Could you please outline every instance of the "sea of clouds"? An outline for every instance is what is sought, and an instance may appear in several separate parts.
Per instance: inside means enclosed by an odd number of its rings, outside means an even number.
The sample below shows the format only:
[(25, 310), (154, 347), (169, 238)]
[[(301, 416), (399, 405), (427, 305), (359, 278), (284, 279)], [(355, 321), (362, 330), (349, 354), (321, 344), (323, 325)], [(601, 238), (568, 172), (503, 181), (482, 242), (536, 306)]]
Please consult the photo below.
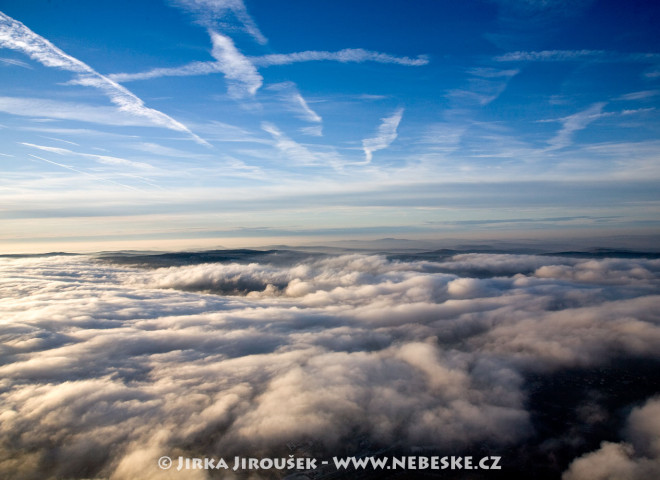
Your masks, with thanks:
[[(558, 433), (547, 429), (539, 418), (551, 423), (536, 390), (561, 377), (602, 371), (629, 361), (660, 362), (660, 259), (469, 253), (414, 257), (358, 254), (299, 254), (274, 252), (215, 263), (126, 261), (93, 256), (0, 257), (0, 477), (20, 479), (101, 478), (115, 479), (208, 478), (215, 474), (199, 469), (179, 474), (157, 468), (161, 455), (194, 457), (287, 456), (296, 448), (322, 455), (352, 455), (388, 448), (404, 452), (414, 448), (456, 455), (479, 448), (503, 455), (504, 470), (525, 471), (523, 452), (531, 458), (568, 457), (553, 467), (566, 480), (660, 478), (660, 387), (619, 368), (629, 383), (591, 383), (578, 389), (582, 396), (566, 402), (578, 427)], [(250, 478), (279, 478), (283, 472), (252, 472)]]

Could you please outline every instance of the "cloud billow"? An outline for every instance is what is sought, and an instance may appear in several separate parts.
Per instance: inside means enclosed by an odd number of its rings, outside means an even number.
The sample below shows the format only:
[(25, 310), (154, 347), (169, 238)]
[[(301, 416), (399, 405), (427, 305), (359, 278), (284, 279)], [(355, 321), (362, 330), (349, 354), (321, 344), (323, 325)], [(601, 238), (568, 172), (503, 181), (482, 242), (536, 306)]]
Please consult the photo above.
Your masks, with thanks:
[[(0, 473), (8, 478), (164, 478), (155, 461), (161, 456), (289, 455), (287, 444), (306, 442), (322, 454), (361, 453), (383, 447), (407, 450), (416, 446), (457, 455), (481, 445), (502, 452), (559, 439), (540, 438), (530, 379), (549, 379), (558, 373), (602, 368), (619, 359), (660, 360), (660, 318), (657, 312), (660, 261), (656, 259), (597, 259), (507, 254), (458, 254), (440, 258), (399, 260), (381, 255), (291, 255), (287, 261), (266, 255), (211, 263), (159, 262), (156, 268), (88, 256), (1, 258), (0, 306), (3, 310), (1, 363)], [(590, 436), (562, 466), (569, 480), (579, 478), (587, 463), (609, 448), (618, 451), (624, 468), (646, 472), (645, 460), (657, 454), (653, 436), (642, 421), (656, 409), (657, 402), (641, 394), (627, 401), (634, 409), (622, 442), (590, 446)], [(618, 393), (594, 388), (588, 391), (590, 409), (615, 417), (619, 409), (608, 410)], [(598, 415), (586, 416), (584, 432), (600, 421)]]

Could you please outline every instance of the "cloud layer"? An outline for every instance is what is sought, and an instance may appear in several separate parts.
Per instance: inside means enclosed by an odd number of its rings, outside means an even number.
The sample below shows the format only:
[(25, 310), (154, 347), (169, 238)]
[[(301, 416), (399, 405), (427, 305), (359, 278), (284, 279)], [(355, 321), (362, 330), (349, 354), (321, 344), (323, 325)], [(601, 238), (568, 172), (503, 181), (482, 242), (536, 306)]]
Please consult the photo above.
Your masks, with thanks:
[[(622, 359), (660, 359), (660, 316), (657, 312), (660, 259), (594, 259), (527, 255), (468, 254), (391, 258), (381, 255), (296, 255), (274, 252), (199, 265), (191, 256), (113, 260), (82, 256), (0, 258), (0, 307), (3, 311), (1, 365), (0, 475), (10, 478), (164, 478), (155, 461), (162, 455), (178, 456), (289, 455), (289, 445), (303, 443), (319, 454), (358, 453), (384, 447), (406, 449), (419, 446), (456, 455), (482, 444), (502, 453), (532, 442), (548, 444), (559, 439), (539, 438), (538, 411), (530, 407), (534, 399), (531, 381), (578, 369), (597, 369)], [(582, 479), (589, 463), (614, 450), (622, 468), (641, 473), (657, 467), (657, 428), (653, 420), (658, 402), (643, 395), (627, 402), (633, 409), (622, 442), (603, 444), (600, 450), (586, 439), (559, 468), (567, 468), (567, 480)], [(607, 406), (618, 393), (593, 387), (589, 410), (606, 412), (585, 416), (586, 432), (604, 415), (616, 416)]]

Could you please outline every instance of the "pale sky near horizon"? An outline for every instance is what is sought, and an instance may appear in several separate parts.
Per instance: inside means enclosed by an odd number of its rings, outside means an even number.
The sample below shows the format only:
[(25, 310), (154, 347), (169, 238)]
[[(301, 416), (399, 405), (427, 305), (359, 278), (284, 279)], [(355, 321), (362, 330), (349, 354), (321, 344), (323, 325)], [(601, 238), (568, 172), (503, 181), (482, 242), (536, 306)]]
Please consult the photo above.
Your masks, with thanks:
[(211, 247), (379, 238), (526, 238), (658, 234), (660, 191), (660, 4), (640, 1), (496, 0), (464, 2), (436, 1), (304, 1), (178, 0), (122, 1), (0, 1), (0, 253), (35, 251)]

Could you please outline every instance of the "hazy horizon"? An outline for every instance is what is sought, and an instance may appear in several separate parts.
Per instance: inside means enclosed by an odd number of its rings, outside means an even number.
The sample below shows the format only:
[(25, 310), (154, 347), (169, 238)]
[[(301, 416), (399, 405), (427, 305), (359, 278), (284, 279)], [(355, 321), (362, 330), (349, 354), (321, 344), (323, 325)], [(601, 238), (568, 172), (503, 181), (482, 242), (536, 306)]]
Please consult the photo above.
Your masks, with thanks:
[[(431, 251), (441, 249), (478, 250), (483, 248), (510, 252), (547, 253), (569, 250), (589, 251), (597, 249), (624, 250), (653, 253), (660, 251), (660, 236), (655, 234), (632, 234), (628, 232), (610, 235), (567, 235), (565, 231), (554, 235), (545, 234), (538, 237), (518, 236), (509, 232), (498, 237), (490, 236), (464, 237), (435, 237), (420, 239), (390, 237), (374, 238), (333, 239), (323, 238), (294, 239), (278, 237), (259, 240), (252, 238), (224, 239), (210, 239), (206, 242), (184, 240), (170, 241), (149, 241), (95, 242), (90, 244), (85, 242), (67, 243), (62, 242), (5, 244), (0, 255), (34, 255), (54, 253), (89, 254), (132, 251), (145, 252), (174, 252), (245, 249), (265, 250), (270, 249), (307, 249), (366, 252), (413, 250), (418, 251)], [(287, 239), (291, 243), (284, 243)]]

